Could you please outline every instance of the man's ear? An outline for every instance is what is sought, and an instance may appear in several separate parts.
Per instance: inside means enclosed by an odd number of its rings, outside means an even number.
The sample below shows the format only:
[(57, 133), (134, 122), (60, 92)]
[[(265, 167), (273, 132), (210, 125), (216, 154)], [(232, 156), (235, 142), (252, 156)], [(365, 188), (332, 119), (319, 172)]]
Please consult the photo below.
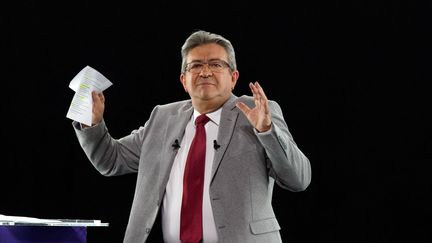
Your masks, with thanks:
[(186, 78), (184, 73), (181, 73), (180, 76), (180, 82), (182, 83), (183, 87), (186, 92), (187, 94), (188, 92), (186, 84)]
[(232, 73), (232, 79), (231, 83), (232, 81), (231, 90), (233, 90), (234, 89), (237, 81), (239, 77), (239, 71), (237, 70), (233, 72)]

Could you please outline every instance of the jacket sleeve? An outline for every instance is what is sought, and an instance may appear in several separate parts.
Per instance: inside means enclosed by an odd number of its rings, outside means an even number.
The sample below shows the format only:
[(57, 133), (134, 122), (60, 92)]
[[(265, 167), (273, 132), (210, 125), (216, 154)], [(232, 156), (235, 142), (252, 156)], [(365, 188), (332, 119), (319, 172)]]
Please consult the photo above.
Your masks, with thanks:
[(271, 130), (264, 133), (259, 133), (255, 131), (259, 140), (263, 146), (266, 152), (267, 165), (269, 168), (270, 174), (275, 180), (277, 184), (283, 188), (293, 191), (302, 191), (306, 189), (310, 183), (311, 179), (311, 166), (308, 159), (298, 147), (294, 141), (294, 140), (283, 117), (282, 111), (279, 105), (274, 101), (269, 101), (269, 105), (272, 113), (272, 126)]
[(109, 176), (120, 175), (130, 173), (137, 172), (138, 168), (141, 146), (145, 132), (145, 126), (133, 131), (131, 134), (117, 140), (111, 137), (106, 126), (104, 121), (92, 127), (82, 129), (80, 123), (74, 121), (72, 124), (80, 144), (88, 158), (93, 165), (102, 175)]

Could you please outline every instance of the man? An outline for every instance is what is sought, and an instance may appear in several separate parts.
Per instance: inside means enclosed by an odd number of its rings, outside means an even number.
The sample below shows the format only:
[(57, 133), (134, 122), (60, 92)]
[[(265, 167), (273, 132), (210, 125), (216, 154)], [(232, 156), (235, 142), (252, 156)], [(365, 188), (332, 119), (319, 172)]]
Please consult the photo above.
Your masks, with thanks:
[[(253, 96), (236, 97), (232, 92), (239, 77), (233, 48), (230, 42), (222, 36), (204, 31), (196, 31), (189, 36), (182, 47), (182, 64), (180, 81), (191, 99), (155, 107), (145, 125), (118, 140), (111, 137), (103, 120), (104, 104), (105, 99), (102, 93), (93, 93), (93, 127), (86, 127), (76, 122), (73, 123), (79, 141), (89, 159), (101, 174), (108, 176), (130, 173), (138, 173), (134, 199), (124, 241), (130, 243), (145, 242), (153, 226), (157, 214), (161, 211), (163, 237), (165, 242), (267, 242), (281, 242), (280, 227), (273, 211), (271, 201), (274, 182), (290, 191), (301, 191), (306, 189), (311, 179), (311, 168), (307, 157), (300, 151), (289, 132), (279, 105), (275, 102), (268, 100), (258, 81), (249, 85)], [(203, 125), (194, 121), (205, 119)]]

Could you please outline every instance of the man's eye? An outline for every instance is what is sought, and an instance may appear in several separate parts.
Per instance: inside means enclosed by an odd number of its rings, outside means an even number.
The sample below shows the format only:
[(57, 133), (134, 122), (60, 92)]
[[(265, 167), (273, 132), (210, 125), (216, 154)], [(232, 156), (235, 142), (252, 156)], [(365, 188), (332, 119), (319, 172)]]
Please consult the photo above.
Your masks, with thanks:
[(203, 64), (197, 63), (193, 64), (191, 64), (190, 68), (193, 69), (198, 69), (202, 68)]
[(213, 68), (222, 68), (223, 67), (221, 63), (216, 62), (214, 63), (210, 63), (209, 66)]

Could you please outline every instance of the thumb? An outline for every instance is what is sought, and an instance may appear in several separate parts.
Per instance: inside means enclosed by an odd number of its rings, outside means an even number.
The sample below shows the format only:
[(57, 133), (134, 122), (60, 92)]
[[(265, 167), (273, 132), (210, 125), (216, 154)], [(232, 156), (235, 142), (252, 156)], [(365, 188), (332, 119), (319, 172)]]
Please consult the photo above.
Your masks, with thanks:
[(237, 102), (236, 105), (237, 108), (241, 110), (243, 114), (247, 116), (247, 115), (250, 111), (251, 110), (247, 105), (242, 102)]

